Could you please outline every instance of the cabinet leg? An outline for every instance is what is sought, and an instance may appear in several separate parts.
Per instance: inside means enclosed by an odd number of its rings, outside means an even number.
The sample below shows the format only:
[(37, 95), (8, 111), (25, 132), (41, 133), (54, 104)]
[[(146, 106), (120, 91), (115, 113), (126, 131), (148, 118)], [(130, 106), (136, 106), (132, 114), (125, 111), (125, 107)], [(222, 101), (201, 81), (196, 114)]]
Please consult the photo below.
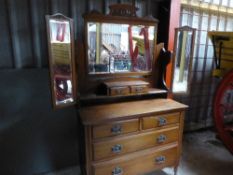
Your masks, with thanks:
[(174, 169), (174, 175), (177, 175), (178, 167), (179, 166), (175, 166)]

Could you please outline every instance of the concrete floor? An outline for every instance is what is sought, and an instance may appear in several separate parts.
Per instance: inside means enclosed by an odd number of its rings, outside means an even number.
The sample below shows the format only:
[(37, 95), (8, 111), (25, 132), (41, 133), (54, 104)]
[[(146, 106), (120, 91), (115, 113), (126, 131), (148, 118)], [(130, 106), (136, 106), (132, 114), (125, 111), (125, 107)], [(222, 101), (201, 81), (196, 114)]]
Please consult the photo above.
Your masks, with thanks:
[[(179, 167), (177, 175), (233, 175), (233, 155), (228, 152), (225, 148), (220, 141), (215, 138), (215, 133), (209, 130), (207, 131), (201, 131), (184, 134), (183, 152)], [(74, 167), (63, 171), (48, 173), (42, 175), (81, 175), (79, 167)], [(146, 175), (173, 175), (173, 168), (166, 168), (161, 171), (157, 171)]]

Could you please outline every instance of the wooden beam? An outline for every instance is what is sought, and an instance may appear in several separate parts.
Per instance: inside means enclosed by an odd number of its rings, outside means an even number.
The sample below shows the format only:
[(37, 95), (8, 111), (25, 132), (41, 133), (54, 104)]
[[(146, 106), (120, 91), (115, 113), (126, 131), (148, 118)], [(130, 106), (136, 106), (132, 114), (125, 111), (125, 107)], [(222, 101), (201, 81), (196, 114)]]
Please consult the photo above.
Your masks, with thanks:
[[(170, 14), (169, 31), (168, 49), (169, 51), (173, 51), (174, 46), (175, 28), (179, 27), (180, 11), (181, 4), (181, 0), (171, 0), (170, 9)], [(168, 88), (170, 89), (172, 85), (172, 65), (175, 63), (171, 62), (167, 67), (166, 76), (166, 83)], [(171, 95), (168, 96), (171, 97)]]

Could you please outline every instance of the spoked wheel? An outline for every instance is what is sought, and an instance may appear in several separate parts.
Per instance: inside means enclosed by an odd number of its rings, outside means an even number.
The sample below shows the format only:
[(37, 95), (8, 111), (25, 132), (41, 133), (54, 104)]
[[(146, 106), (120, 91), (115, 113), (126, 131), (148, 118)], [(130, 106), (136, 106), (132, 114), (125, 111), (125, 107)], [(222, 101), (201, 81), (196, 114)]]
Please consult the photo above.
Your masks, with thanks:
[(220, 83), (218, 88), (216, 92), (216, 95), (214, 101), (214, 118), (216, 127), (220, 138), (223, 142), (229, 151), (233, 154), (233, 70), (226, 74)]

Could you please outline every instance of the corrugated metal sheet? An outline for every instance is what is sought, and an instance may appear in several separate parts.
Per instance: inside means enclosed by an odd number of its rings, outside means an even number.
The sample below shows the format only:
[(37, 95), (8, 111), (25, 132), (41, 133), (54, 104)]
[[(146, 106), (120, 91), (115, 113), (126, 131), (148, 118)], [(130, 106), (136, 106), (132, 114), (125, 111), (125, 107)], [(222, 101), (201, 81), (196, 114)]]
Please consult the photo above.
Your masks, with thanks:
[[(108, 13), (108, 6), (113, 3), (122, 2), (127, 3), (131, 3), (131, 0), (58, 0), (0, 0), (0, 68), (7, 69), (36, 68), (47, 67), (48, 61), (47, 41), (46, 34), (45, 15), (50, 14), (61, 13), (74, 19), (75, 23), (75, 40), (81, 40), (83, 33), (83, 23), (82, 14), (95, 9), (103, 13)], [(149, 11), (147, 5), (150, 0), (136, 0), (136, 6), (140, 9), (138, 13), (139, 16), (145, 16), (148, 11)]]

